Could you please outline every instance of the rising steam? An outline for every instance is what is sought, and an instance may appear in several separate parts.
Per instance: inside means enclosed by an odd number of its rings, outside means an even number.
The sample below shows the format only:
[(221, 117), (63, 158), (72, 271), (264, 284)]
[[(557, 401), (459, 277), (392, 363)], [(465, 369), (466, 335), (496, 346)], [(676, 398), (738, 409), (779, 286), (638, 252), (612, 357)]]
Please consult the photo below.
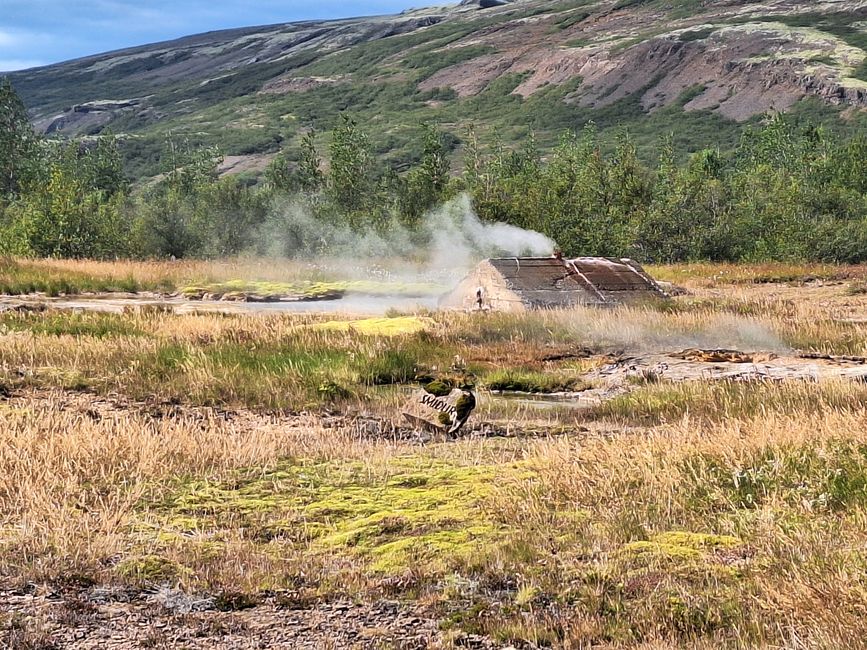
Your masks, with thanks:
[(456, 275), (464, 274), (480, 260), (491, 256), (548, 256), (554, 251), (555, 243), (545, 235), (503, 223), (484, 223), (473, 211), (470, 198), (463, 194), (425, 215), (417, 229), (411, 232), (395, 221), (382, 229), (370, 229), (360, 232), (347, 226), (317, 220), (305, 207), (295, 204), (284, 206), (263, 239), (268, 253), (275, 255), (318, 258), (335, 256), (360, 262), (382, 258), (401, 258), (414, 261), (428, 273)]
[[(314, 273), (354, 280), (376, 280), (396, 283), (421, 283), (439, 285), (445, 290), (453, 286), (482, 259), (497, 256), (548, 256), (555, 250), (555, 242), (540, 233), (501, 223), (484, 223), (474, 212), (469, 196), (463, 194), (424, 215), (418, 226), (410, 230), (393, 218), (386, 227), (372, 228), (360, 231), (343, 224), (318, 219), (307, 206), (297, 203), (277, 205), (267, 229), (262, 232), (256, 254), (274, 257), (290, 257), (304, 263)], [(293, 303), (295, 309), (350, 311), (368, 313), (385, 313), (388, 309), (411, 310), (419, 307), (436, 308), (437, 297), (369, 296), (352, 294), (332, 303)]]
[(429, 265), (435, 268), (459, 268), (465, 272), (483, 258), (498, 256), (549, 256), (554, 252), (555, 242), (543, 234), (502, 223), (483, 223), (473, 211), (469, 197), (464, 194), (425, 216), (423, 227), (430, 241), (426, 251)]

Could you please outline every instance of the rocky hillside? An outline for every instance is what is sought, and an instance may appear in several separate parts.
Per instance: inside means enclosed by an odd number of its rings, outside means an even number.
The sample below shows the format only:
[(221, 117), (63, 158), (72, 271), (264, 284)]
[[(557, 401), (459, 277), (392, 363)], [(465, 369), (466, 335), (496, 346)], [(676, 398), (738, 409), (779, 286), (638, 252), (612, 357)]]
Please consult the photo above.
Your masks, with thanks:
[(841, 130), (867, 127), (867, 0), (517, 0), (507, 3), (487, 0), (404, 12), (396, 16), (287, 24), (216, 32), (81, 59), (13, 74), (12, 81), (30, 107), (35, 123), (44, 133), (93, 134), (108, 128), (123, 136), (136, 173), (150, 173), (168, 132), (222, 147), (235, 171), (260, 169), (272, 154), (310, 128), (328, 129), (341, 111), (350, 110), (371, 133), (378, 150), (399, 164), (414, 157), (411, 142), (420, 123), (433, 120), (454, 134), (456, 144), (470, 121), (486, 136), (517, 142), (533, 131), (543, 147), (553, 142), (561, 131), (594, 121), (604, 133), (626, 125), (640, 144), (651, 144), (661, 133), (674, 132), (677, 146), (684, 151), (707, 145), (730, 146), (742, 128), (770, 110), (800, 111)]

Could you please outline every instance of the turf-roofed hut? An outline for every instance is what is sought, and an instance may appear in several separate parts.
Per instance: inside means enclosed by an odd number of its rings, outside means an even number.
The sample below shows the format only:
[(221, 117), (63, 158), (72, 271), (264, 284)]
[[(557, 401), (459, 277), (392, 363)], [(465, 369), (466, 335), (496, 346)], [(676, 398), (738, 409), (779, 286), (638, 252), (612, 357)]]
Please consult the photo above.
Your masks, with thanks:
[(458, 284), (456, 288), (440, 300), (440, 307), (471, 310), (476, 309), (513, 312), (537, 309), (552, 309), (579, 306), (610, 306), (635, 303), (665, 297), (665, 292), (636, 262), (626, 259), (591, 257), (564, 259), (558, 257), (532, 258), (490, 258), (482, 262)]

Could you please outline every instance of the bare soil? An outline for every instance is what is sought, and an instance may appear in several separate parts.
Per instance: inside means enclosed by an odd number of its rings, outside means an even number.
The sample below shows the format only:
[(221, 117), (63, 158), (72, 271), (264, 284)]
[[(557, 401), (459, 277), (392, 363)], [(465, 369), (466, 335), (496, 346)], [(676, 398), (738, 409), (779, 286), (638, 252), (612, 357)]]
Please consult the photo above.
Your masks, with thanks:
[(867, 382), (867, 360), (853, 357), (777, 355), (762, 351), (748, 353), (732, 350), (702, 350), (692, 349), (677, 352), (624, 357), (594, 372), (589, 376), (605, 383), (610, 387), (625, 387), (634, 379), (666, 380), (675, 382), (694, 381), (741, 381), (764, 380), (775, 382), (796, 380), (805, 381), (819, 381), (833, 379), (848, 379)]
[[(122, 588), (102, 587), (56, 589), (30, 584), (19, 588), (0, 589), (0, 609), (7, 618), (5, 631), (0, 631), (0, 643), (7, 648), (59, 648), (80, 650), (144, 648), (170, 648), (251, 650), (261, 648), (359, 649), (404, 648), (408, 650), (438, 647), (443, 641), (443, 632), (438, 628), (438, 614), (418, 606), (387, 600), (361, 604), (345, 600), (312, 604), (297, 603), (291, 593), (272, 594), (255, 604), (240, 601), (235, 603), (207, 595), (190, 595), (167, 586), (151, 591), (137, 592)], [(464, 635), (456, 640), (460, 646), (484, 649), (503, 647), (481, 637)]]

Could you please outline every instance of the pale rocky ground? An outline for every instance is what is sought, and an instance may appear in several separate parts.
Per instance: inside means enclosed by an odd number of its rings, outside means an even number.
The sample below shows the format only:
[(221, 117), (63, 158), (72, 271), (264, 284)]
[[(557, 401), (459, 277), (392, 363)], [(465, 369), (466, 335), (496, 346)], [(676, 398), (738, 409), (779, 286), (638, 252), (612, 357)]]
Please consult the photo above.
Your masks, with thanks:
[[(385, 648), (416, 650), (438, 647), (444, 640), (435, 618), (423, 609), (386, 600), (362, 604), (342, 600), (299, 608), (279, 596), (267, 598), (261, 604), (237, 611), (220, 611), (212, 598), (188, 595), (168, 587), (150, 592), (134, 592), (121, 589), (99, 588), (60, 591), (30, 585), (18, 590), (0, 590), (0, 609), (17, 620), (17, 628), (0, 634), (0, 642), (11, 648), (59, 648), (81, 650), (144, 648), (169, 648), (250, 650), (261, 648), (338, 649), (379, 650)], [(453, 639), (460, 647), (486, 649), (503, 647), (481, 637), (464, 635)]]

